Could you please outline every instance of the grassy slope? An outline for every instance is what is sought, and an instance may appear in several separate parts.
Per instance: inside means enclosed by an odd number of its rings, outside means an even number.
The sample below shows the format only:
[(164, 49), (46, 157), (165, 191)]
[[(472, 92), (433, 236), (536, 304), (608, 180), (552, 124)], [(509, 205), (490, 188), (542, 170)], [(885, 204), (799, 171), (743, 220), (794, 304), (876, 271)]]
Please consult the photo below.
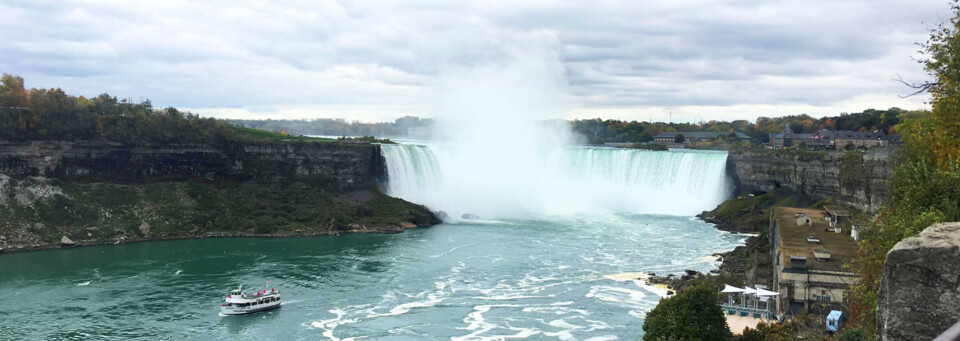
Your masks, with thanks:
[[(10, 178), (0, 190), (0, 235), (8, 248), (13, 245), (56, 244), (63, 235), (82, 243), (101, 243), (122, 238), (126, 240), (197, 236), (213, 232), (231, 234), (292, 234), (298, 231), (305, 234), (339, 233), (358, 230), (377, 231), (393, 231), (403, 221), (425, 226), (436, 222), (426, 208), (370, 190), (343, 195), (324, 189), (322, 185), (303, 182), (280, 184), (239, 183), (213, 184), (198, 182), (166, 182), (141, 185), (73, 182), (38, 179), (15, 180)], [(145, 223), (149, 224), (149, 233), (142, 232), (140, 228)]]

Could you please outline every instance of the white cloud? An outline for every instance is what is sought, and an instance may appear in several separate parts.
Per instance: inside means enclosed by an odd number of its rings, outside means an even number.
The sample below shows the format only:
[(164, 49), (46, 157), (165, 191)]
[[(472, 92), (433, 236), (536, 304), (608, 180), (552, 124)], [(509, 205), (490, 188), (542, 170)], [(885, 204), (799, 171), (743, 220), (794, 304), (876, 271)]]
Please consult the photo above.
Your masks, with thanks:
[(485, 2), (458, 3), (428, 0), (347, 2), (302, 0), (282, 3), (254, 0), (195, 2), (178, 0), (152, 1), (14, 0), (0, 3), (0, 35), (6, 43), (0, 58), (0, 71), (20, 75), (33, 87), (61, 87), (71, 93), (92, 96), (104, 91), (120, 97), (151, 98), (157, 105), (189, 108), (205, 115), (225, 117), (341, 117), (351, 120), (390, 120), (405, 115), (433, 116), (438, 85), (449, 70), (483, 69), (509, 62), (530, 48), (550, 68), (565, 81), (559, 117), (611, 117), (627, 119), (666, 119), (672, 110), (675, 120), (730, 119), (805, 113), (821, 115), (892, 106), (915, 108), (924, 106), (922, 97), (902, 99), (896, 96), (910, 91), (890, 79), (898, 74), (912, 80), (926, 79), (913, 57), (917, 57), (915, 42), (925, 41), (929, 27), (951, 16), (948, 4), (941, 0), (766, 1), (742, 0), (721, 2), (702, 0), (659, 2), (627, 1), (567, 2), (563, 1)]

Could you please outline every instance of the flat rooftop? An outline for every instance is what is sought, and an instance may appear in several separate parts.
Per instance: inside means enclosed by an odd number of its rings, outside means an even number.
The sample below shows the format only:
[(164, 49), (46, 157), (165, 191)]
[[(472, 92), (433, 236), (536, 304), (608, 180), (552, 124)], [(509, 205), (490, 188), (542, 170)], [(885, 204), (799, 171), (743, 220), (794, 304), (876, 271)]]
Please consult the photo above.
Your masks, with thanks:
[(824, 205), (824, 209), (829, 213), (835, 215), (839, 217), (851, 217), (852, 215), (848, 210), (840, 206), (834, 205)]
[[(806, 256), (806, 269), (851, 272), (842, 266), (857, 257), (857, 244), (849, 234), (849, 225), (844, 225), (843, 233), (836, 233), (824, 218), (827, 214), (825, 210), (816, 209), (786, 208), (781, 207), (776, 209), (775, 213), (779, 232), (781, 259), (786, 268), (789, 268), (791, 256)], [(797, 226), (797, 213), (802, 213), (811, 219), (812, 226)], [(818, 260), (814, 254), (817, 249), (828, 250), (830, 254), (830, 260)], [(807, 238), (812, 236), (819, 237), (820, 243), (810, 243)]]

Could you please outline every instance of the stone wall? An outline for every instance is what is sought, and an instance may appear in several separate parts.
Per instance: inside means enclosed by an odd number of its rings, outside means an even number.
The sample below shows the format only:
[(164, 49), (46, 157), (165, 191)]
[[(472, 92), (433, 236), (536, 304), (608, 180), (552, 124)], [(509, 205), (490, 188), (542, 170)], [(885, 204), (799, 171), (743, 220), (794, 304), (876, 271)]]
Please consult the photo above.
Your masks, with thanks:
[(16, 178), (29, 176), (109, 182), (183, 180), (192, 179), (244, 181), (251, 180), (276, 182), (297, 177), (311, 177), (323, 179), (341, 191), (366, 189), (386, 179), (386, 167), (378, 144), (349, 144), (314, 142), (284, 142), (241, 145), (232, 150), (201, 145), (131, 146), (106, 142), (78, 142), (32, 141), (28, 142), (0, 142), (0, 173)]
[(805, 194), (818, 200), (835, 196), (839, 204), (851, 207), (869, 213), (877, 213), (887, 196), (887, 188), (892, 179), (893, 171), (893, 149), (873, 149), (863, 154), (836, 152), (813, 152), (782, 150), (731, 152), (728, 158), (728, 173), (733, 179), (740, 193), (767, 192), (782, 190)]
[(903, 340), (931, 340), (960, 320), (960, 247), (960, 223), (946, 223), (932, 226), (926, 229), (917, 236), (905, 239), (894, 246), (887, 256), (878, 297), (877, 318), (877, 335), (880, 340), (896, 341)]

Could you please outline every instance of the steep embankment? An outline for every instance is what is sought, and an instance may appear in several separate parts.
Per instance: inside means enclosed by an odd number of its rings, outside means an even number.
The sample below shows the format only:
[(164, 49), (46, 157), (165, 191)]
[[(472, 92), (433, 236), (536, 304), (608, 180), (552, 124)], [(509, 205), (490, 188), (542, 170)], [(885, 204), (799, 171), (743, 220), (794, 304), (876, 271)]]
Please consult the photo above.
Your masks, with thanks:
[(387, 173), (379, 145), (298, 142), (239, 144), (231, 148), (217, 148), (201, 145), (156, 146), (130, 146), (112, 143), (35, 141), (20, 143), (0, 142), (0, 251), (50, 247), (73, 243), (83, 245), (159, 239), (215, 236), (332, 234), (346, 232), (397, 232), (407, 228), (436, 224), (438, 219), (424, 207), (384, 195), (377, 190), (376, 184), (385, 180)]
[(893, 149), (873, 149), (863, 154), (836, 152), (811, 152), (786, 150), (766, 151), (732, 152), (728, 158), (728, 172), (734, 179), (740, 193), (787, 191), (821, 200), (833, 197), (838, 204), (854, 208), (867, 213), (877, 213), (887, 196), (887, 187), (892, 179), (893, 171)]

